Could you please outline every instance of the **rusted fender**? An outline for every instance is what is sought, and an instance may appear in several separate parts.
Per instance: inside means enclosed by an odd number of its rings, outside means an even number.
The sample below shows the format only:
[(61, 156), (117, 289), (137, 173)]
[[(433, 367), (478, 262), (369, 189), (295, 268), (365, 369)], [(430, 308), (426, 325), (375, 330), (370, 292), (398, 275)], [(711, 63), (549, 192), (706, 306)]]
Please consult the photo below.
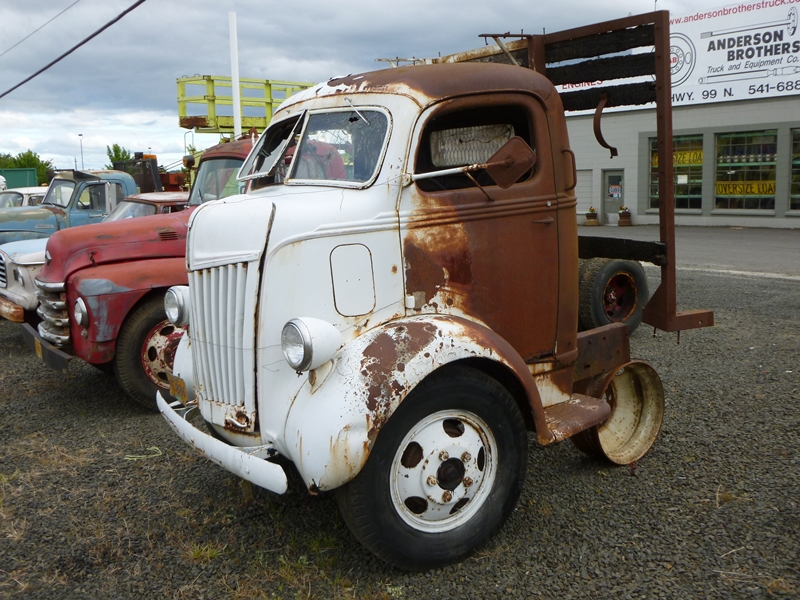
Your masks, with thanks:
[(86, 337), (82, 335), (82, 327), (71, 321), (71, 337), (76, 355), (93, 365), (112, 361), (115, 342), (121, 326), (136, 303), (152, 290), (159, 289), (165, 291), (171, 285), (187, 285), (187, 276), (184, 258), (172, 258), (105, 265), (81, 271), (68, 281), (68, 306), (70, 310), (77, 298), (82, 297), (87, 305), (90, 321)]
[(293, 402), (288, 414), (284, 435), (285, 447), (310, 490), (329, 490), (345, 484), (359, 473), (365, 463), (381, 429), (411, 390), (435, 370), (460, 360), (482, 358), (501, 364), (517, 377), (526, 393), (533, 413), (541, 416), (542, 426), (546, 429), (539, 395), (534, 381), (524, 361), (508, 343), (484, 326), (458, 317), (439, 315), (429, 315), (392, 321), (367, 332), (342, 348), (330, 362), (311, 372)]

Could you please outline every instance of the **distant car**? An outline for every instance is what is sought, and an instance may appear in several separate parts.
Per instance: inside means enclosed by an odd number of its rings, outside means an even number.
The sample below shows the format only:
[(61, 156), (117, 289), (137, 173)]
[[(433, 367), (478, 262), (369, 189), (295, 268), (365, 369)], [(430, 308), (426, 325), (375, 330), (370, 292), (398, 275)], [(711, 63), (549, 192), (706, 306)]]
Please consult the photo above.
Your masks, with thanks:
[[(15, 322), (24, 322), (27, 316), (29, 321), (35, 319), (35, 312), (39, 303), (34, 283), (34, 279), (45, 263), (45, 255), (48, 238), (30, 239), (0, 245), (0, 316)], [(177, 213), (185, 209), (188, 201), (189, 192), (156, 192), (138, 194), (124, 198), (104, 220), (104, 222), (122, 220), (153, 215)], [(6, 192), (0, 192), (1, 197)]]
[(47, 191), (47, 186), (38, 186), (36, 187), (24, 187), (4, 190), (0, 191), (0, 208), (8, 208), (24, 206), (36, 206), (40, 204)]

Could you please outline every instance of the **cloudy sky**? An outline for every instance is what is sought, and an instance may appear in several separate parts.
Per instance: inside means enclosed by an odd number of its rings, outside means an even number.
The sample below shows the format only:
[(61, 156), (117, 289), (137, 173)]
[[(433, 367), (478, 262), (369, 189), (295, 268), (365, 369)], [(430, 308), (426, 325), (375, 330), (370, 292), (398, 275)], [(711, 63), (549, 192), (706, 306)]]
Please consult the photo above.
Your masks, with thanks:
[[(269, 2), (264, 0), (148, 0), (52, 68), (0, 99), (0, 152), (15, 154), (31, 149), (60, 168), (81, 167), (81, 137), (85, 169), (100, 168), (107, 162), (105, 146), (117, 143), (132, 151), (153, 151), (164, 165), (179, 160), (192, 136), (178, 126), (176, 78), (191, 75), (231, 75), (228, 12), (237, 14), (240, 77), (297, 81), (323, 81), (335, 76), (386, 67), (374, 60), (383, 57), (430, 57), (482, 46), (479, 33), (553, 31), (654, 10), (653, 0), (560, 0), (556, 2), (533, 2), (529, 0), (407, 0), (397, 3), (375, 0)], [(4, 0), (0, 2), (0, 94), (24, 80), (133, 5), (133, 0)], [(657, 7), (678, 16), (731, 4), (723, 0), (658, 0)], [(217, 135), (194, 135), (194, 145), (202, 149), (218, 142)]]

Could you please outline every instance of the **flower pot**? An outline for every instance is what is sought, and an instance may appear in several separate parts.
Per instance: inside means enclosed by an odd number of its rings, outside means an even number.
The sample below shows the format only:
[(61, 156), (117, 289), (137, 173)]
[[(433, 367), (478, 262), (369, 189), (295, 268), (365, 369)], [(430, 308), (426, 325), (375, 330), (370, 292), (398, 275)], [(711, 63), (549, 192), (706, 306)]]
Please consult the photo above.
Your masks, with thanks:
[(623, 226), (632, 226), (631, 216), (631, 212), (619, 212), (619, 217), (618, 226), (622, 227)]
[(599, 224), (598, 216), (596, 212), (592, 213), (586, 213), (585, 216), (586, 217), (585, 226), (598, 226)]

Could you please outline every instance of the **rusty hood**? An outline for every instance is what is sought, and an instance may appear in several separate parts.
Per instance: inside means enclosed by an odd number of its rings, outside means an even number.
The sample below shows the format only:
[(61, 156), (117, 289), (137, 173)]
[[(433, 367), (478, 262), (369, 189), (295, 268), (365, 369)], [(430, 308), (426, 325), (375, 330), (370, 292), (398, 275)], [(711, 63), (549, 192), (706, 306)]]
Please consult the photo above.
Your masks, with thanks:
[(0, 209), (0, 244), (19, 240), (45, 238), (56, 232), (66, 220), (65, 211), (60, 207), (49, 205), (41, 205), (39, 206), (25, 206)]
[(161, 258), (180, 258), (185, 256), (187, 224), (192, 211), (188, 209), (178, 213), (166, 215), (156, 215), (112, 222), (93, 224), (61, 231), (48, 239), (45, 266), (36, 279), (44, 282), (63, 283), (74, 272), (92, 266)]

